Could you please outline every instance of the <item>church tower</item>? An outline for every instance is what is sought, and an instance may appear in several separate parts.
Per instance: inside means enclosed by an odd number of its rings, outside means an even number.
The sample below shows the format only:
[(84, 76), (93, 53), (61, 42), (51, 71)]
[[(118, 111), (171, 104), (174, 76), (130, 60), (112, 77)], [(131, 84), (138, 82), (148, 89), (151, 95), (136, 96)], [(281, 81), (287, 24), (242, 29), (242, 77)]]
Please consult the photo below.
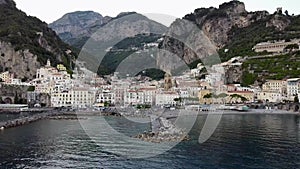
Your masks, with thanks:
[(172, 88), (172, 76), (168, 73), (166, 73), (164, 79), (164, 90), (168, 91), (168, 90)]
[(51, 63), (49, 59), (47, 61), (46, 67), (51, 67)]

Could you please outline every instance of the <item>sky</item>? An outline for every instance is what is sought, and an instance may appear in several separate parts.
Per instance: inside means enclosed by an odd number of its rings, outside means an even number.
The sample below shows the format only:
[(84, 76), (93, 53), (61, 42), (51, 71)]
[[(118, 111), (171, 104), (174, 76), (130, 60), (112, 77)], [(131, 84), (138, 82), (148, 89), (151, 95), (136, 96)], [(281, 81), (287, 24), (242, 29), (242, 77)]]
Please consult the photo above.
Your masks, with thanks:
[[(58, 19), (67, 13), (77, 11), (82, 11), (91, 10), (99, 13), (105, 16), (109, 16), (114, 17), (122, 12), (134, 11), (143, 14), (151, 13), (154, 14), (162, 14), (167, 15), (178, 18), (181, 18), (187, 14), (192, 13), (195, 9), (203, 7), (217, 7), (221, 4), (230, 1), (218, 0), (15, 0), (18, 8), (25, 12), (29, 15), (37, 17), (43, 21), (50, 23)], [(277, 7), (283, 7), (283, 11), (288, 10), (290, 14), (300, 14), (300, 0), (243, 0), (246, 6), (246, 10), (249, 11), (266, 10), (273, 14)]]

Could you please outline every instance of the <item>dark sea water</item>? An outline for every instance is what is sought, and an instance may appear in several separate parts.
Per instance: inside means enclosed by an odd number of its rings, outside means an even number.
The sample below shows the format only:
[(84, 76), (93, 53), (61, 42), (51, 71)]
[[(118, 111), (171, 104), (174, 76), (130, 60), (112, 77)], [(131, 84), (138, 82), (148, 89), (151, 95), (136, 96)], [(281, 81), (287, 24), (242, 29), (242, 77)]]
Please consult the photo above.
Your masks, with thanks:
[[(170, 150), (154, 157), (141, 159), (134, 159), (128, 158), (118, 155), (118, 148), (122, 149), (129, 148), (133, 145), (111, 145), (107, 147), (117, 147), (112, 151), (102, 148), (112, 143), (106, 141), (108, 136), (104, 134), (100, 145), (94, 143), (84, 131), (78, 121), (66, 120), (44, 120), (24, 126), (0, 131), (0, 168), (126, 168), (130, 169), (151, 168), (168, 169), (183, 168), (190, 169), (194, 168), (213, 169), (248, 169), (252, 168), (271, 169), (300, 169), (300, 120), (299, 116), (293, 115), (224, 115), (216, 131), (208, 141), (202, 144), (198, 144), (198, 138), (206, 116), (199, 116), (195, 125), (190, 134), (191, 140), (179, 144)], [(149, 129), (149, 124), (134, 124), (121, 118), (115, 117), (110, 117), (106, 120), (119, 131), (131, 136)]]

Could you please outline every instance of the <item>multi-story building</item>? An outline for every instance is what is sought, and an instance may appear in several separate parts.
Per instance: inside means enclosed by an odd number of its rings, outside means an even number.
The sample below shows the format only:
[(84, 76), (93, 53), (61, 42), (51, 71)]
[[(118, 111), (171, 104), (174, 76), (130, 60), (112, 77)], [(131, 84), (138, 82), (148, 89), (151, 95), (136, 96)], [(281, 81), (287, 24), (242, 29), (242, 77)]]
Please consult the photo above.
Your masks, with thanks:
[(0, 74), (0, 79), (5, 83), (10, 83), (11, 79), (11, 74), (7, 71)]
[(156, 94), (156, 105), (159, 106), (173, 106), (177, 104), (177, 101), (176, 103), (175, 99), (180, 97), (178, 93), (174, 91), (162, 91)]
[(50, 62), (48, 59), (46, 66), (43, 67), (37, 70), (36, 79), (31, 82), (32, 85), (35, 85), (35, 91), (39, 93), (49, 93), (47, 94), (54, 93), (59, 93), (67, 91), (71, 89), (72, 87), (72, 83), (71, 76), (64, 70), (66, 70), (64, 66), (62, 65), (58, 65), (58, 67), (61, 71), (60, 70), (59, 72), (57, 68), (52, 67)]
[(132, 106), (145, 104), (144, 99), (144, 93), (142, 91), (135, 89), (129, 89), (125, 91), (124, 98), (124, 106)]
[(143, 94), (144, 98), (144, 104), (149, 105), (155, 105), (156, 94), (157, 90), (155, 86), (146, 86), (139, 89), (139, 92), (140, 90)]
[(39, 69), (37, 69), (36, 78), (39, 79), (47, 78), (50, 75), (56, 73), (58, 73), (58, 70), (55, 68), (51, 66), (51, 63), (49, 59), (48, 58), (47, 63), (44, 67), (42, 67)]
[(198, 96), (198, 94), (201, 88), (200, 83), (200, 82), (194, 79), (176, 79), (176, 85), (178, 90), (181, 91), (187, 91), (188, 97), (191, 98), (197, 98)]
[(294, 78), (292, 79), (287, 79), (287, 99), (293, 101), (295, 97), (295, 96), (299, 96), (300, 92), (300, 78)]
[(108, 103), (115, 104), (115, 96), (114, 92), (113, 92), (109, 89), (105, 89), (103, 90), (102, 90), (97, 93), (96, 100), (97, 103)]
[(211, 92), (211, 90), (205, 89), (201, 90), (200, 90), (198, 94), (199, 102), (199, 103), (204, 105), (208, 104), (212, 104), (213, 102), (213, 98), (206, 97), (207, 94), (208, 96)]
[(57, 67), (58, 70), (61, 71), (67, 71), (66, 67), (62, 64), (58, 64)]
[(266, 91), (260, 91), (262, 92), (258, 92), (257, 95), (257, 100), (264, 101), (262, 102), (278, 103), (284, 100), (285, 98), (282, 94), (278, 92)]
[(92, 91), (86, 88), (74, 88), (74, 89), (64, 92), (56, 93), (52, 93), (51, 96), (51, 106), (54, 107), (64, 107), (83, 108), (90, 107), (94, 104), (95, 100), (95, 93)]
[(286, 85), (287, 85), (286, 81), (280, 80), (268, 80), (267, 82), (263, 84), (262, 89), (265, 92), (273, 92), (277, 93), (286, 94)]
[[(253, 49), (256, 51), (254, 52), (263, 52), (265, 51), (273, 53), (279, 53), (284, 52), (285, 48), (289, 45), (291, 45), (295, 44), (299, 45), (300, 40), (299, 39), (295, 39), (288, 42), (283, 41), (271, 42), (263, 42), (256, 45), (255, 45)], [(298, 50), (300, 49), (295, 49)]]

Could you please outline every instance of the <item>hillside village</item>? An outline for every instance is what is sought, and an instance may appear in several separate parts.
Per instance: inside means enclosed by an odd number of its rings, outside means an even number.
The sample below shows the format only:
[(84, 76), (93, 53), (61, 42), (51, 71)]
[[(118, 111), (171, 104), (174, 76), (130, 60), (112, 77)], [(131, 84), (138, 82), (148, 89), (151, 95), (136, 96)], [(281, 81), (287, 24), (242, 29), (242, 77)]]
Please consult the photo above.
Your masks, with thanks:
[[(58, 108), (67, 107), (78, 109), (113, 107), (117, 106), (126, 107), (147, 108), (154, 107), (176, 107), (180, 108), (196, 105), (223, 104), (268, 103), (285, 103), (294, 102), (299, 103), (300, 85), (299, 68), (295, 67), (299, 54), (300, 39), (296, 38), (284, 39), (263, 41), (252, 46), (252, 51), (253, 55), (232, 57), (222, 63), (212, 66), (211, 70), (207, 72), (206, 67), (200, 63), (194, 68), (176, 77), (166, 72), (164, 79), (160, 80), (155, 80), (141, 75), (134, 77), (121, 77), (118, 72), (101, 77), (95, 73), (88, 70), (85, 62), (77, 61), (75, 69), (71, 72), (69, 68), (72, 60), (64, 60), (70, 63), (65, 67), (63, 64), (53, 63), (48, 59), (46, 65), (37, 69), (34, 79), (18, 79), (14, 72), (8, 71), (0, 73), (1, 85), (6, 86), (26, 86), (28, 89), (26, 94), (27, 98), (23, 98), (22, 103), (26, 103), (31, 107), (54, 107)], [(291, 63), (281, 68), (284, 73), (272, 72), (257, 64), (268, 64), (258, 59), (276, 59), (285, 57), (294, 58), (295, 62)], [(228, 15), (236, 15), (246, 11), (243, 3), (232, 1), (227, 6), (221, 5), (219, 9), (209, 9), (215, 12), (219, 10), (225, 12), (230, 9), (239, 9), (237, 13), (230, 11)], [(143, 43), (140, 50), (146, 50), (152, 47), (157, 47), (165, 40), (160, 37), (155, 37), (156, 42)], [(1, 95), (1, 103), (16, 103), (16, 94), (12, 92), (10, 96)], [(136, 46), (131, 48), (121, 49), (116, 48), (106, 49), (116, 53), (130, 51), (137, 51)], [(282, 13), (282, 8), (278, 8), (273, 17), (278, 18), (291, 16)], [(226, 48), (220, 53), (224, 55), (232, 53), (233, 49), (225, 45), (220, 45)], [(285, 76), (290, 71), (294, 71), (296, 74)], [(187, 15), (185, 19), (191, 19), (192, 15)], [(194, 12), (199, 12), (206, 9), (199, 9)], [(281, 66), (276, 61), (274, 64)], [(261, 83), (256, 83), (258, 78)]]
[[(46, 65), (37, 70), (36, 78), (28, 82), (23, 82), (19, 79), (14, 78), (13, 74), (6, 72), (0, 73), (1, 85), (24, 86), (33, 86), (33, 90), (27, 92), (27, 103), (32, 106), (63, 107), (71, 107), (76, 109), (97, 108), (113, 106), (145, 108), (149, 108), (153, 106), (160, 107), (186, 107), (194, 105), (225, 104), (256, 103), (268, 103), (299, 102), (298, 96), (300, 92), (300, 78), (294, 78), (279, 80), (268, 80), (261, 86), (254, 86), (244, 87), (240, 84), (225, 84), (226, 79), (224, 69), (233, 66), (242, 65), (243, 58), (237, 57), (225, 62), (212, 67), (213, 72), (206, 75), (204, 79), (198, 79), (202, 71), (205, 67), (201, 64), (198, 64), (197, 68), (185, 72), (180, 76), (173, 76), (167, 73), (164, 79), (157, 81), (143, 76), (120, 78), (118, 72), (102, 78), (86, 69), (84, 62), (77, 62), (77, 67), (72, 75), (68, 74), (66, 67), (59, 63), (56, 67), (52, 66), (50, 61), (48, 60)], [(276, 53), (282, 53), (290, 43), (281, 43), (286, 46), (276, 50), (272, 48), (278, 48), (277, 42), (269, 44), (268, 50), (272, 50)], [(40, 99), (41, 95), (47, 96), (46, 99)], [(256, 45), (261, 47), (261, 44)], [(12, 101), (7, 103), (13, 103)]]

